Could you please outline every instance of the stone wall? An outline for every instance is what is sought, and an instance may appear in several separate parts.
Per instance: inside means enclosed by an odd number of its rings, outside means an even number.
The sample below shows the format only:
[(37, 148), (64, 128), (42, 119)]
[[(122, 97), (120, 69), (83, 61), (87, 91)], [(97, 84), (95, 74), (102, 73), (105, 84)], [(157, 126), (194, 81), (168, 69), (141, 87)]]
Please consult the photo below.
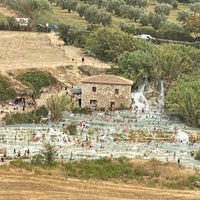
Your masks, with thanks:
[[(103, 108), (107, 106), (111, 106), (111, 102), (114, 102), (115, 107), (119, 107), (121, 104), (127, 107), (129, 107), (131, 104), (132, 103), (131, 98), (131, 85), (115, 85), (105, 84), (87, 83), (83, 83), (82, 86), (82, 101), (81, 103), (82, 107), (87, 107), (91, 106), (90, 103), (91, 100), (96, 100), (99, 108)], [(117, 89), (119, 90), (119, 94), (115, 94), (115, 89)], [(93, 92), (91, 88), (96, 87), (96, 92)]]

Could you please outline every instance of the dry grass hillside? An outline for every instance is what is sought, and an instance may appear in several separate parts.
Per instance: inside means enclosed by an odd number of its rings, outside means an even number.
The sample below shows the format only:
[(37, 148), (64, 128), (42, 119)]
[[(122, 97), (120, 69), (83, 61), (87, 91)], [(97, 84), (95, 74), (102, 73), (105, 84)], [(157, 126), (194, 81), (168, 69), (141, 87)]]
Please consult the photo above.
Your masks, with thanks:
[[(18, 32), (0, 31), (0, 70), (2, 74), (7, 76), (12, 75), (11, 77), (26, 70), (38, 69), (41, 70), (46, 70), (54, 74), (54, 76), (64, 83), (68, 84), (79, 85), (82, 75), (78, 67), (83, 67), (87, 68), (91, 71), (104, 71), (101, 69), (109, 68), (109, 65), (101, 62), (91, 57), (88, 57), (83, 50), (76, 48), (72, 46), (64, 46), (63, 42), (59, 38), (54, 32), (48, 33), (26, 32)], [(84, 57), (85, 59), (84, 63), (82, 63), (81, 58)]]

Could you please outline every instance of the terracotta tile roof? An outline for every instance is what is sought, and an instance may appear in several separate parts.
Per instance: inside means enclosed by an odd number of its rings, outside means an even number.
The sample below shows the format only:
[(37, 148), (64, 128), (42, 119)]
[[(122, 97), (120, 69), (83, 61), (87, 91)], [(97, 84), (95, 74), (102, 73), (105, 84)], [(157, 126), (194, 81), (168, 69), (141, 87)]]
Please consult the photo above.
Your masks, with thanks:
[(116, 85), (114, 84), (121, 85), (132, 85), (133, 83), (133, 81), (129, 80), (119, 76), (114, 75), (110, 75), (102, 74), (101, 75), (91, 76), (81, 80), (84, 83), (93, 83), (108, 84), (112, 84)]

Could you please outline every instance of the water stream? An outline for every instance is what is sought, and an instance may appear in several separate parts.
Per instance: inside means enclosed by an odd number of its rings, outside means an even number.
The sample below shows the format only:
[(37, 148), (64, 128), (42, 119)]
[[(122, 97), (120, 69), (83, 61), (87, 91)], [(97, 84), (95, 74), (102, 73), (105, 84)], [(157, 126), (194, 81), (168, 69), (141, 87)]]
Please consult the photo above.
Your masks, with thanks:
[[(54, 124), (50, 122), (47, 124), (17, 124), (12, 126), (0, 127), (0, 157), (3, 156), (4, 151), (6, 151), (8, 157), (12, 157), (16, 156), (20, 150), (21, 155), (26, 155), (29, 148), (30, 156), (33, 156), (39, 154), (43, 143), (48, 141), (56, 146), (58, 152), (57, 159), (70, 159), (72, 151), (73, 153), (73, 159), (92, 158), (96, 158), (113, 155), (114, 157), (125, 156), (132, 158), (138, 157), (147, 158), (145, 159), (155, 158), (167, 162), (167, 161), (176, 162), (178, 158), (181, 158), (181, 164), (186, 166), (200, 169), (200, 162), (195, 160), (192, 153), (198, 150), (200, 146), (198, 142), (192, 143), (189, 140), (189, 135), (184, 131), (191, 128), (182, 123), (176, 118), (171, 118), (169, 114), (163, 112), (164, 100), (164, 88), (163, 81), (161, 81), (161, 88), (160, 95), (158, 99), (158, 105), (152, 107), (144, 96), (145, 82), (132, 94), (133, 102), (133, 109), (130, 111), (116, 111), (105, 117), (103, 112), (95, 112), (91, 115), (75, 114), (68, 112), (64, 112), (62, 121), (60, 123)], [(77, 122), (77, 135), (72, 135), (64, 134), (62, 129), (72, 122)], [(138, 130), (144, 130), (148, 133), (144, 142), (137, 142), (139, 139), (137, 134), (133, 135), (134, 131)], [(160, 140), (155, 133), (155, 131), (161, 132), (163, 131), (168, 134), (169, 138), (173, 138), (173, 141), (165, 140)], [(136, 140), (133, 143), (132, 139)]]

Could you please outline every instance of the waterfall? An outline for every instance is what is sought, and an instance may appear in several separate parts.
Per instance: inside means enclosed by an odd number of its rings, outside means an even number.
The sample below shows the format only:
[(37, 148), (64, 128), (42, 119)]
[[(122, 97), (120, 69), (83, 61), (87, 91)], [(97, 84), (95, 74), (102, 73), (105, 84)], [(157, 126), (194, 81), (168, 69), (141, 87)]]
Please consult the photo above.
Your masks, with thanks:
[(143, 92), (144, 94), (145, 84), (146, 86), (146, 81), (145, 81), (140, 85), (139, 86), (137, 91), (132, 93), (133, 107), (134, 108), (140, 110), (147, 110), (148, 108), (148, 104), (147, 100), (144, 95)]
[(176, 140), (179, 142), (185, 143), (189, 142), (189, 138), (188, 134), (183, 131), (180, 129), (179, 128), (176, 138)]
[(159, 106), (163, 107), (164, 105), (164, 84), (162, 79), (160, 83), (161, 84), (160, 87), (160, 94), (158, 98), (158, 102)]

